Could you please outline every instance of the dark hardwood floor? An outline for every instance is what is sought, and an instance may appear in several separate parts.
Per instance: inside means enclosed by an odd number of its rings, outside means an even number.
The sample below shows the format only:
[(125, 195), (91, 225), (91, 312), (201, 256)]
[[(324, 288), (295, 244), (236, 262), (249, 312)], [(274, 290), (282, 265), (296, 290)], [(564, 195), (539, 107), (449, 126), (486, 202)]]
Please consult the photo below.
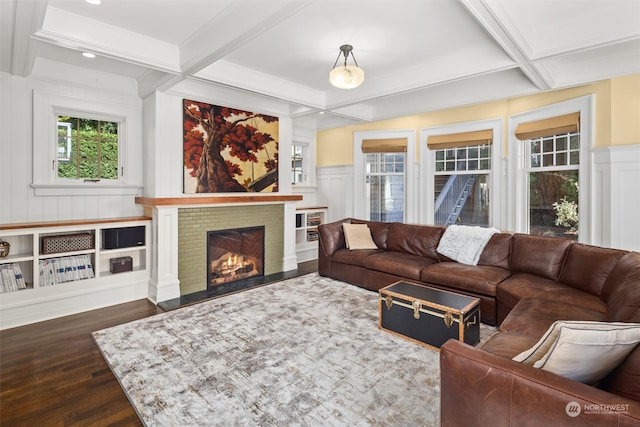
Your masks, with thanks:
[[(91, 332), (161, 313), (164, 311), (147, 300), (141, 300), (7, 330), (0, 331), (0, 423), (1, 427), (18, 426), (108, 426), (137, 426), (142, 425), (115, 377), (101, 355), (91, 336)], [(317, 271), (317, 263), (312, 261), (307, 263), (301, 263), (296, 275)]]

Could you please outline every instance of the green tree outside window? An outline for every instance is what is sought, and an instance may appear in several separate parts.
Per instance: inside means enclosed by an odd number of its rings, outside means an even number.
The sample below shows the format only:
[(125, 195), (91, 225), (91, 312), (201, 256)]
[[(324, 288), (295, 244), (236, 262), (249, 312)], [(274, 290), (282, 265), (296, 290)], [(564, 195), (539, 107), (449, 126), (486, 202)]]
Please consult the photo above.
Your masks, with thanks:
[(71, 179), (89, 179), (93, 180), (102, 179), (116, 180), (118, 176), (118, 122), (114, 122), (66, 116), (58, 116), (58, 138), (57, 171), (58, 178)]

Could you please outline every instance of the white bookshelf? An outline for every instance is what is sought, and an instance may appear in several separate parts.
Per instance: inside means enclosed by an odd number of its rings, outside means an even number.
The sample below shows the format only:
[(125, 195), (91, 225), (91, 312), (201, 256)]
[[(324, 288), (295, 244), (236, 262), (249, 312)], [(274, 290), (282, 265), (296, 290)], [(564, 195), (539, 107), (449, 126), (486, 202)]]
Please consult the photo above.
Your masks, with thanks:
[[(0, 239), (10, 243), (10, 251), (7, 257), (0, 258), (0, 268), (18, 271), (13, 266), (18, 266), (24, 280), (23, 289), (6, 285), (6, 275), (0, 290), (0, 329), (4, 329), (139, 299), (147, 298), (150, 275), (150, 229), (151, 219), (147, 217), (15, 224), (0, 225)], [(103, 229), (144, 226), (145, 242), (141, 245), (112, 249), (103, 249), (102, 240)], [(50, 236), (73, 235), (86, 232), (93, 236), (93, 246), (85, 248), (54, 253), (43, 253), (42, 248), (42, 239)], [(41, 274), (40, 263), (55, 260), (72, 272), (63, 278), (54, 280)], [(110, 273), (110, 259), (128, 256), (132, 258), (132, 271)], [(91, 274), (83, 270), (88, 263), (92, 269)], [(83, 259), (83, 269), (73, 271), (80, 263)]]
[(317, 259), (318, 243), (318, 225), (325, 223), (327, 215), (327, 207), (301, 207), (296, 209), (296, 255), (299, 262), (303, 262)]

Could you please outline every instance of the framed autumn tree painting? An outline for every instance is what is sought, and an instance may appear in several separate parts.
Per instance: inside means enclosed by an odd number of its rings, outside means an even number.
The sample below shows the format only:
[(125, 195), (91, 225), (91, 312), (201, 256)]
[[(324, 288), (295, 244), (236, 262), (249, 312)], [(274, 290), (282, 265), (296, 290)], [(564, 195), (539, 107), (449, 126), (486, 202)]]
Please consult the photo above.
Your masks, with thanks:
[(266, 115), (184, 99), (183, 104), (183, 133), (184, 193), (253, 192), (278, 192), (278, 118)]

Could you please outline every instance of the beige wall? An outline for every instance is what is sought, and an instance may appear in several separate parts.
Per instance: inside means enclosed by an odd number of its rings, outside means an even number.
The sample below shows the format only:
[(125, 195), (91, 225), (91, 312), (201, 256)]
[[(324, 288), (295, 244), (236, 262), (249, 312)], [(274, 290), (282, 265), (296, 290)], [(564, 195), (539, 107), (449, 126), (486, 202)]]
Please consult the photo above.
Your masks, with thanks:
[(509, 99), (444, 110), (418, 114), (394, 119), (332, 129), (317, 132), (316, 166), (353, 165), (353, 132), (358, 131), (387, 130), (394, 129), (415, 129), (417, 134), (421, 128), (500, 117), (504, 119), (506, 141), (506, 128), (509, 116), (521, 113), (563, 101), (591, 94), (595, 95), (595, 129), (594, 146), (601, 147), (619, 145), (640, 144), (640, 74), (636, 74), (578, 87), (541, 93)]

